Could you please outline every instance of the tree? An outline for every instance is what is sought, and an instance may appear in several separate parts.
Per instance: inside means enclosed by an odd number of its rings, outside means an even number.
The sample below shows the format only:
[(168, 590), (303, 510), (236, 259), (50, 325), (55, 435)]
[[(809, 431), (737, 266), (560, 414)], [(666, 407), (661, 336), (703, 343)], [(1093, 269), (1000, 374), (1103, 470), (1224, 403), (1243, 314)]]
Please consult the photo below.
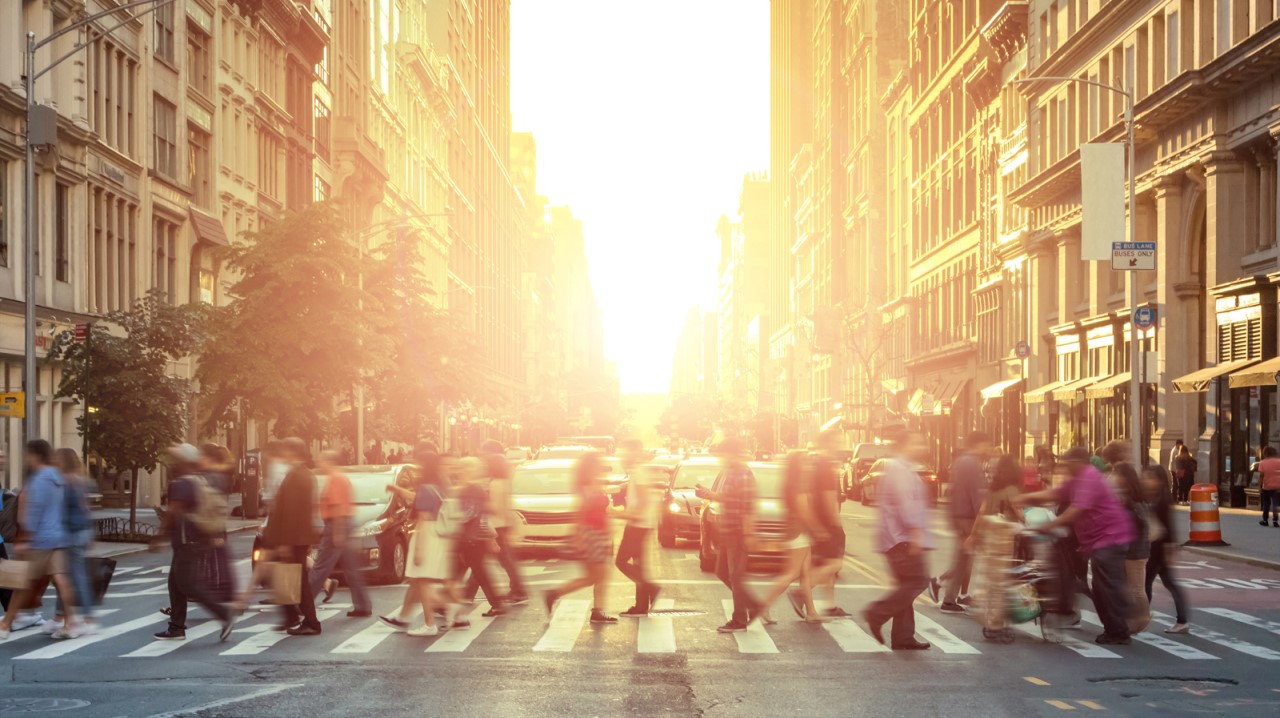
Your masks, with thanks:
[(189, 380), (168, 374), (169, 364), (191, 355), (199, 346), (206, 314), (204, 305), (173, 306), (167, 303), (159, 290), (153, 290), (125, 311), (112, 312), (90, 326), (86, 340), (78, 343), (72, 330), (63, 331), (54, 338), (47, 361), (62, 362), (63, 369), (55, 397), (77, 399), (86, 407), (77, 420), (77, 428), (85, 440), (86, 446), (113, 468), (126, 470), (131, 474), (130, 526), (136, 526), (137, 474), (140, 469), (153, 472), (164, 449), (184, 439), (189, 395)]
[(389, 319), (374, 296), (360, 287), (360, 276), (369, 276), (375, 264), (349, 232), (336, 203), (318, 203), (266, 225), (226, 251), (227, 266), (240, 277), (230, 289), (231, 303), (213, 312), (209, 341), (200, 359), (197, 375), (209, 397), (209, 430), (232, 419), (237, 404), (245, 418), (274, 423), (274, 433), (316, 440), (332, 433), (343, 401), (351, 403), (359, 376), (375, 374), (386, 366), (389, 353), (384, 333)]

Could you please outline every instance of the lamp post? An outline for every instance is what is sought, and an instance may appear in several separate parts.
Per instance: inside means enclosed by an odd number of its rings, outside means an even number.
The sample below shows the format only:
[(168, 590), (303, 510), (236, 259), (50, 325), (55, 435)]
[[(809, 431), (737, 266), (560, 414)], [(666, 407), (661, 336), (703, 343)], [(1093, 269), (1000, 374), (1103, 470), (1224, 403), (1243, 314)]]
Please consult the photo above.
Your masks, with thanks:
[[(1009, 81), (1013, 84), (1021, 84), (1047, 82), (1069, 82), (1093, 86), (1121, 95), (1125, 101), (1124, 121), (1126, 125), (1127, 147), (1128, 215), (1129, 241), (1136, 242), (1136, 182), (1134, 108), (1134, 96), (1132, 92), (1121, 87), (1087, 79), (1062, 76), (1033, 76)], [(1137, 269), (1130, 269), (1130, 315), (1130, 439), (1133, 444), (1135, 462), (1141, 467), (1140, 452), (1142, 448), (1141, 378), (1139, 370), (1139, 332), (1134, 315), (1139, 305)]]

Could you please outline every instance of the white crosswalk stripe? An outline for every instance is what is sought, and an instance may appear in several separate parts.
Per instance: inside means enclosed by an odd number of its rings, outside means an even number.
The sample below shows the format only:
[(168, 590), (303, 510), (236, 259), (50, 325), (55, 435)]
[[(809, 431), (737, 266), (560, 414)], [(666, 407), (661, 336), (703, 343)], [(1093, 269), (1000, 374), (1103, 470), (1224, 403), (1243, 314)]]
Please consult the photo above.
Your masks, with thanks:
[[(49, 634), (44, 633), (43, 625), (26, 628), (12, 633), (1, 645), (8, 645), (20, 640), (28, 639), (39, 636), (47, 638)], [(119, 609), (110, 608), (112, 609), (99, 609), (95, 610), (95, 620), (99, 620), (104, 616), (117, 613)]]
[(466, 629), (451, 629), (427, 647), (426, 652), (430, 653), (439, 652), (463, 652), (478, 638), (480, 634), (496, 620), (494, 617), (485, 617), (481, 615), (491, 610), (489, 602), (480, 602), (467, 617), (470, 623), (470, 627)]
[(1280, 635), (1280, 623), (1273, 622), (1242, 613), (1233, 610), (1220, 608), (1207, 608), (1202, 610), (1207, 613), (1225, 618), (1256, 628)]
[(89, 646), (118, 636), (140, 628), (158, 625), (165, 621), (164, 616), (149, 615), (121, 624), (99, 628), (95, 634), (74, 639), (62, 640), (29, 653), (14, 657), (15, 660), (45, 660), (60, 657)]
[(850, 653), (863, 653), (890, 652), (889, 648), (877, 641), (867, 633), (852, 619), (828, 620), (821, 624), (823, 628), (836, 642), (842, 651)]
[(577, 599), (561, 599), (556, 607), (546, 630), (533, 648), (534, 651), (567, 652), (571, 651), (586, 621), (589, 601)]
[[(220, 655), (254, 655), (259, 654), (283, 640), (290, 637), (286, 632), (273, 630), (253, 634), (226, 651), (222, 651)], [(341, 613), (337, 610), (323, 610), (317, 609), (317, 619), (322, 622)], [(312, 637), (307, 637), (309, 641)]]
[[(1154, 634), (1142, 632), (1131, 635), (1132, 640), (1139, 641), (1182, 659), (1187, 660), (1219, 660), (1219, 657), (1199, 650), (1191, 646)], [(1088, 611), (1080, 611), (1082, 619), (1090, 624), (1101, 627), (1102, 623), (1096, 613)]]
[[(1086, 658), (1121, 658), (1121, 655), (1096, 644), (1086, 642), (1060, 631), (1058, 635), (1058, 644)], [(1039, 639), (1043, 639), (1042, 631), (1038, 627), (1028, 623), (1023, 623), (1012, 626), (1015, 630)]]
[[(1221, 633), (1193, 625), (1189, 628), (1191, 635), (1217, 644), (1232, 650), (1266, 660), (1280, 660), (1280, 652), (1240, 640)], [(1165, 614), (1153, 611), (1151, 615), (1163, 625), (1173, 625), (1174, 618)]]
[(916, 630), (928, 641), (946, 653), (951, 654), (981, 654), (980, 650), (957, 637), (931, 618), (917, 611), (916, 616)]
[[(148, 658), (162, 656), (177, 650), (192, 641), (208, 636), (220, 633), (222, 626), (221, 622), (216, 620), (209, 620), (187, 629), (185, 640), (177, 641), (154, 641), (120, 657), (133, 658)], [(245, 615), (240, 621), (247, 622), (258, 614)], [(243, 629), (238, 621), (236, 631), (241, 633)], [(267, 625), (261, 628), (269, 628)]]
[[(637, 641), (637, 653), (672, 653), (676, 651), (675, 635), (671, 616), (650, 615), (638, 618)], [(674, 599), (658, 599), (652, 607), (653, 610), (669, 610), (674, 609), (675, 605)]]
[[(767, 654), (779, 652), (776, 645), (765, 629), (761, 620), (751, 621), (746, 631), (732, 633), (740, 653)], [(726, 620), (732, 619), (733, 609), (733, 599), (723, 599), (722, 606)]]

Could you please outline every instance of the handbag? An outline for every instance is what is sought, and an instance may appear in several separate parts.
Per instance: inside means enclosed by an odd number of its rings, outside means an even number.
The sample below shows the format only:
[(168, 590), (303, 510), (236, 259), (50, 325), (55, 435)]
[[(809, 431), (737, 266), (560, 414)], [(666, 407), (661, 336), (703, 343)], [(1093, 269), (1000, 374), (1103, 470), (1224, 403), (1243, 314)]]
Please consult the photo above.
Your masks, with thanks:
[(301, 584), (302, 566), (296, 563), (272, 562), (270, 573), (272, 596), (272, 601), (277, 604), (287, 606), (301, 603), (302, 588)]
[(108, 557), (87, 557), (86, 562), (86, 569), (91, 585), (94, 604), (100, 604), (108, 589), (117, 565), (116, 559)]
[(0, 561), (0, 588), (19, 590), (28, 588), (30, 566), (29, 562), (20, 560), (6, 559)]

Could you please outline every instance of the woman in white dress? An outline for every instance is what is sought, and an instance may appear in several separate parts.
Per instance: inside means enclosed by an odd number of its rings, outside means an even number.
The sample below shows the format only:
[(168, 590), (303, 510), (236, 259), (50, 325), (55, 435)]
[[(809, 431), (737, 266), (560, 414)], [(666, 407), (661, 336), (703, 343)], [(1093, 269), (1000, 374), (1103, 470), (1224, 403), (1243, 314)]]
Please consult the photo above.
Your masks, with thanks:
[[(451, 577), (453, 538), (440, 535), (437, 529), (437, 519), (451, 492), (440, 457), (434, 445), (421, 446), (417, 454), (418, 484), (411, 489), (390, 485), (386, 489), (396, 494), (411, 507), (415, 514), (414, 533), (409, 546), (405, 574), (409, 582), (402, 605), (396, 614), (379, 616), (380, 620), (398, 631), (406, 631), (411, 636), (434, 636), (439, 632), (435, 622), (434, 608), (440, 586)], [(411, 607), (416, 603), (421, 605), (424, 623), (421, 627), (410, 629), (407, 617), (411, 615)], [(452, 623), (452, 616), (447, 616), (446, 627)], [(451, 614), (457, 606), (451, 606)]]

